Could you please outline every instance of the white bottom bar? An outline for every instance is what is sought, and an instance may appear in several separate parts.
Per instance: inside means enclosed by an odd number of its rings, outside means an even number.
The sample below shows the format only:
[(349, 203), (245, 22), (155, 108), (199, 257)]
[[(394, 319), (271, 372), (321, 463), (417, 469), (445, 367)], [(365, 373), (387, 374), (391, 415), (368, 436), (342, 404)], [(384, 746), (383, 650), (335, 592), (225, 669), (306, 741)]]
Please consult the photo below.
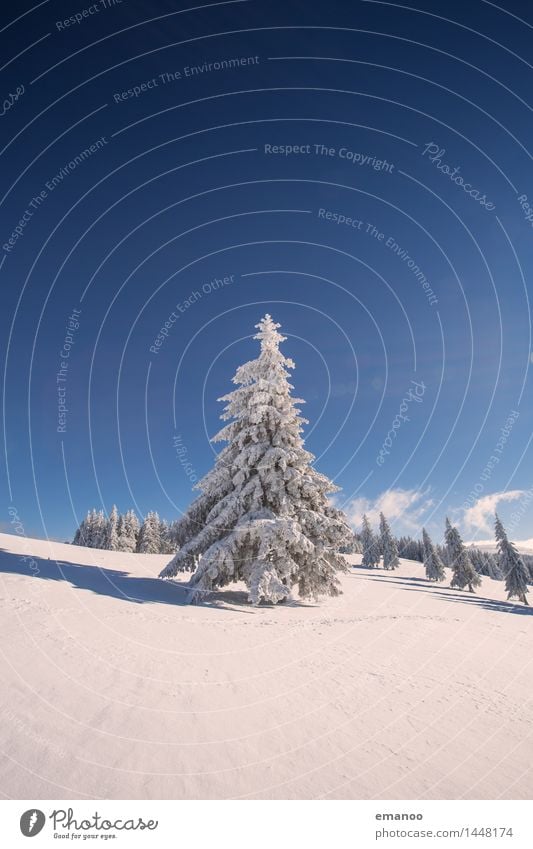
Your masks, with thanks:
[[(356, 849), (399, 847), (413, 849), (431, 847), (511, 847), (515, 849), (531, 849), (533, 845), (533, 804), (523, 801), (166, 801), (35, 801), (0, 801), (0, 846), (5, 847), (56, 847), (68, 844), (127, 847), (189, 847), (211, 849), (222, 844), (233, 849), (324, 849), (328, 847), (352, 847)], [(35, 844), (27, 842), (34, 836)]]

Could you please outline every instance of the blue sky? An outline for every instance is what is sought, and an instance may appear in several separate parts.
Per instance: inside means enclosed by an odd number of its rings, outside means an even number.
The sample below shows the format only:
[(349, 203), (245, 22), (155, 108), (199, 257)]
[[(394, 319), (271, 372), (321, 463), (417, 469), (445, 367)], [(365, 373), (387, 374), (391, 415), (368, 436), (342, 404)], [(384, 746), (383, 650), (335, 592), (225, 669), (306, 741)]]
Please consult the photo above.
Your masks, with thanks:
[(296, 361), (295, 392), (306, 400), (308, 443), (319, 468), (343, 488), (338, 498), (356, 525), (362, 510), (388, 512), (396, 531), (417, 533), (423, 523), (440, 540), (445, 514), (452, 516), (468, 539), (488, 538), (495, 507), (518, 540), (533, 537), (530, 365), (531, 349), (529, 290), (533, 256), (531, 131), (532, 15), (525, 3), (419, 3), (416, 9), (393, 3), (261, 3), (252, 0), (187, 10), (186, 4), (124, 2), (116, 5), (49, 3), (8, 11), (0, 35), (9, 64), (3, 69), (2, 222), (2, 358), (4, 366), (3, 529), (10, 529), (8, 507), (15, 505), (27, 534), (66, 539), (89, 507), (154, 510), (173, 520), (192, 500), (191, 484), (211, 467), (220, 406), (216, 399), (228, 391), (237, 365), (255, 356), (254, 325), (266, 311), (282, 324), (286, 353)]

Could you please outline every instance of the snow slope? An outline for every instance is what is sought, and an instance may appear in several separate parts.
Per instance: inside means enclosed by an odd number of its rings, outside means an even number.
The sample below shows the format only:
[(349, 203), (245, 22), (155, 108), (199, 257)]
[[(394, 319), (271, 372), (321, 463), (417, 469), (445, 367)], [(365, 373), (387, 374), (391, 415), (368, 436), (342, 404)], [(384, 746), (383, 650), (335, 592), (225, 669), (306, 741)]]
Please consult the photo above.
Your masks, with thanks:
[(218, 595), (202, 607), (183, 606), (184, 590), (178, 583), (164, 583), (154, 578), (169, 556), (125, 554), (28, 539), (0, 534), (1, 657), (0, 790), (6, 797), (36, 799), (101, 798), (531, 798), (533, 758), (531, 684), (533, 610), (504, 602), (504, 584), (485, 578), (476, 597), (425, 583), (421, 565), (405, 560), (394, 574), (355, 566), (343, 579), (344, 596), (315, 605), (294, 603), (251, 609), (238, 587)]

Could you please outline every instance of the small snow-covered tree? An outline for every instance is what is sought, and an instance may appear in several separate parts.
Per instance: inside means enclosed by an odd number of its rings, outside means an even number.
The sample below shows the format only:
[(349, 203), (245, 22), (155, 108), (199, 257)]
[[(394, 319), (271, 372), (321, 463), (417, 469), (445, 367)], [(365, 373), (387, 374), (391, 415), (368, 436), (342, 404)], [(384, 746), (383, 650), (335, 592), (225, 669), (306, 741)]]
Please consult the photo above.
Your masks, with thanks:
[(505, 530), (497, 514), (495, 517), (495, 533), (499, 554), (499, 566), (505, 578), (505, 587), (508, 594), (507, 599), (515, 597), (528, 606), (527, 598), (529, 573), (522, 559), (515, 546), (508, 538)]
[(119, 543), (119, 550), (126, 552), (135, 552), (137, 545), (137, 539), (139, 532), (139, 522), (137, 517), (133, 510), (128, 510), (124, 515), (120, 517), (117, 531)]
[(133, 549), (131, 550), (135, 551), (136, 549), (138, 538), (140, 531), (140, 523), (138, 518), (134, 510), (129, 510), (127, 516), (129, 513), (128, 524), (129, 535), (133, 538), (134, 542)]
[(93, 509), (88, 512), (87, 516), (87, 520), (85, 534), (85, 545), (92, 548), (94, 547), (95, 537), (96, 511)]
[(75, 534), (73, 541), (73, 545), (84, 546), (88, 546), (88, 541), (90, 537), (90, 527), (91, 515), (89, 510), (87, 514), (82, 521), (79, 526)]
[(390, 527), (382, 511), (380, 514), (380, 547), (383, 558), (383, 567), (387, 570), (393, 570), (399, 567), (398, 547), (396, 541), (391, 532)]
[(102, 544), (105, 543), (105, 532), (106, 522), (102, 511), (97, 512), (94, 508), (88, 513), (87, 520), (87, 527), (86, 536), (87, 540), (86, 545), (92, 548), (99, 548), (106, 547)]
[(160, 545), (159, 552), (163, 554), (174, 554), (176, 550), (176, 546), (173, 541), (171, 530), (168, 522), (164, 519), (159, 522), (159, 529)]
[(111, 512), (106, 523), (105, 548), (109, 550), (116, 551), (120, 550), (119, 532), (119, 514), (116, 505), (113, 505)]
[(92, 548), (100, 548), (100, 533), (99, 516), (96, 510), (92, 509), (89, 514), (88, 531), (88, 540), (87, 545)]
[(161, 546), (160, 535), (160, 522), (158, 514), (152, 511), (146, 515), (141, 527), (138, 540), (137, 551), (143, 553), (160, 553)]
[(445, 538), (448, 551), (448, 563), (452, 570), (453, 575), (451, 583), (452, 588), (464, 589), (468, 587), (469, 592), (474, 593), (474, 587), (481, 585), (481, 579), (474, 567), (465, 547), (461, 537), (456, 527), (452, 526), (448, 518), (446, 518), (446, 525)]
[(124, 517), (123, 513), (118, 515), (117, 527), (118, 549), (116, 550), (122, 551), (122, 539), (124, 535)]
[(220, 399), (227, 403), (221, 418), (229, 422), (212, 440), (227, 443), (216, 459), (214, 468), (194, 487), (202, 493), (174, 527), (175, 540), (182, 547), (160, 575), (169, 579), (179, 572), (196, 568), (189, 584), (198, 597), (204, 592), (241, 580), (248, 586), (250, 602), (257, 604), (262, 600), (275, 603), (285, 599), (296, 584), (301, 598), (314, 598), (322, 594), (337, 595), (340, 589), (337, 573), (348, 567), (338, 549), (352, 542), (352, 533), (343, 514), (328, 503), (328, 496), (337, 490), (330, 480), (316, 471), (311, 464), (314, 457), (303, 447), (302, 425), (306, 423), (296, 405), (302, 401), (292, 398), (289, 371), (295, 364), (280, 353), (279, 346), (285, 339), (278, 331), (279, 326), (267, 314), (256, 327), (261, 348), (259, 357), (239, 367), (233, 379), (238, 388)]
[(73, 544), (94, 548), (106, 548), (106, 523), (103, 512), (93, 509), (89, 511), (77, 530), (73, 540)]
[(362, 519), (361, 542), (363, 554), (362, 561), (362, 566), (369, 568), (376, 568), (379, 564), (380, 556), (377, 538), (374, 534), (367, 516), (363, 515)]
[(444, 565), (431, 540), (424, 527), (422, 530), (422, 536), (424, 548), (424, 565), (427, 579), (431, 581), (441, 581), (445, 579), (445, 570)]
[(95, 548), (101, 549), (105, 548), (106, 538), (106, 520), (103, 512), (101, 509), (99, 512), (94, 511), (93, 529), (92, 538), (92, 546)]

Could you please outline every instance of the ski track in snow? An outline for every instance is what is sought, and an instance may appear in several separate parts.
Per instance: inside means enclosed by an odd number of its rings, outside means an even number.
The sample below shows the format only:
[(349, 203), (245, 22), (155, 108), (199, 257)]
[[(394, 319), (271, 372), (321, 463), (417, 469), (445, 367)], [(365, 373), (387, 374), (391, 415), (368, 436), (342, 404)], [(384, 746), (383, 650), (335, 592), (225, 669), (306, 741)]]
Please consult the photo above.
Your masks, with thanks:
[(531, 682), (533, 609), (506, 602), (503, 583), (484, 578), (475, 596), (449, 589), (449, 581), (431, 586), (424, 581), (422, 564), (404, 560), (395, 572), (361, 569), (358, 556), (349, 557), (353, 569), (342, 579), (344, 595), (315, 604), (295, 603), (253, 608), (246, 604), (242, 586), (231, 587), (198, 606), (184, 606), (185, 593), (178, 581), (165, 583), (155, 578), (169, 556), (126, 554), (0, 534), (0, 572), (2, 709), (0, 791), (4, 797), (27, 799), (112, 798), (531, 798), (533, 752)]

